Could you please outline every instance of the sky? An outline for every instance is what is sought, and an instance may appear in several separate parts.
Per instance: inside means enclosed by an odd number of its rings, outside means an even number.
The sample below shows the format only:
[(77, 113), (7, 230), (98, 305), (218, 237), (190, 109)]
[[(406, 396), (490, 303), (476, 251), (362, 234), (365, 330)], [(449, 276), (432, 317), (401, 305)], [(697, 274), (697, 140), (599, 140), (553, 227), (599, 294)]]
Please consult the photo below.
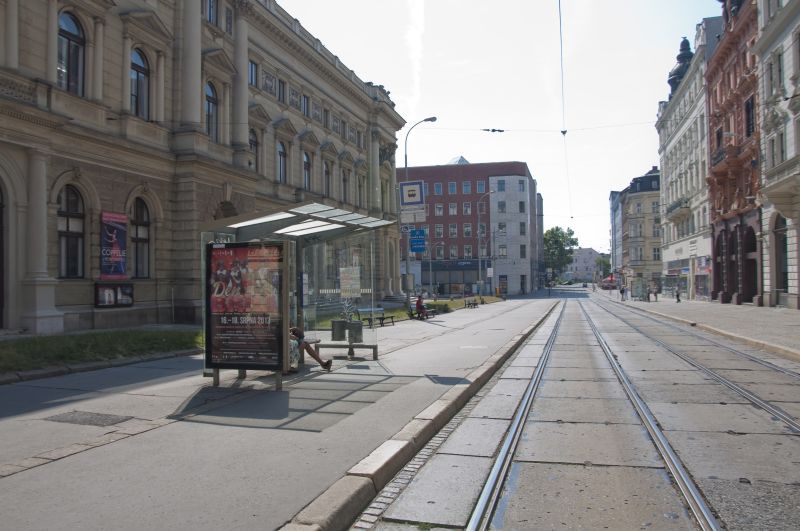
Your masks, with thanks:
[[(668, 74), (675, 64), (682, 36), (688, 38), (693, 50), (696, 26), (703, 18), (722, 15), (719, 0), (560, 0), (561, 26), (558, 0), (309, 0), (277, 0), (281, 6), (361, 79), (385, 86), (407, 126), (397, 134), (396, 166), (402, 171), (407, 137), (409, 167), (446, 164), (460, 155), (472, 162), (525, 161), (544, 199), (544, 230), (556, 226), (573, 229), (581, 247), (591, 247), (600, 252), (609, 252), (609, 195), (659, 164), (658, 139), (655, 127), (659, 102), (669, 98)], [(420, 124), (406, 137), (408, 127), (429, 116), (437, 116), (437, 122)], [(483, 132), (485, 128), (504, 129), (504, 133)]]

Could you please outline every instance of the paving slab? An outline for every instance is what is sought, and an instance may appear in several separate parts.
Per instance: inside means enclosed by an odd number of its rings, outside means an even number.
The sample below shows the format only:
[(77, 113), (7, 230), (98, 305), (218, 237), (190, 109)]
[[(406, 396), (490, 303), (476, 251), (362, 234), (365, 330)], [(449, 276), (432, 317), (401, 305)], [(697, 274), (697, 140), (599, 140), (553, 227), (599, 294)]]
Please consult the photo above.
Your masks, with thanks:
[(500, 505), (490, 526), (495, 529), (695, 529), (692, 519), (688, 515), (665, 470), (533, 463), (514, 463), (511, 468), (508, 483), (504, 490)]
[(474, 418), (512, 419), (519, 405), (521, 399), (521, 395), (495, 395), (484, 397), (473, 409), (468, 416)]
[(744, 404), (750, 402), (737, 393), (718, 383), (696, 384), (687, 384), (646, 380), (637, 381), (635, 386), (638, 393), (646, 402), (693, 403), (706, 403), (710, 404), (729, 403), (737, 403)]
[[(789, 385), (783, 384), (751, 383), (742, 386), (752, 392), (764, 400), (772, 402), (789, 402), (800, 403), (800, 384)], [(776, 404), (783, 409), (784, 404)]]
[(626, 398), (625, 394), (618, 382), (612, 381), (567, 381), (543, 380), (537, 393), (537, 397), (588, 398)]
[(607, 367), (587, 368), (565, 368), (549, 366), (544, 373), (544, 379), (549, 380), (616, 380), (616, 376), (613, 370)]
[(796, 378), (773, 370), (760, 368), (759, 370), (728, 370), (722, 369), (713, 371), (721, 376), (735, 382), (760, 383), (787, 385), (794, 385), (800, 387)]
[(624, 370), (628, 377), (635, 382), (642, 381), (651, 381), (688, 384), (706, 384), (716, 381), (699, 370), (676, 371), (662, 370)]
[(465, 527), (468, 522), (470, 513), (479, 495), (492, 464), (491, 459), (480, 457), (448, 455), (435, 455), (419, 472), (385, 513), (384, 518), (392, 521), (424, 523), (433, 527), (438, 525), (461, 528)]
[(628, 400), (624, 399), (591, 399), (569, 398), (537, 398), (531, 409), (529, 419), (539, 421), (574, 423), (580, 422), (616, 424), (620, 423), (633, 424), (641, 424), (638, 415)]
[(471, 417), (464, 420), (448, 437), (444, 445), (438, 450), (438, 454), (450, 454), (486, 457), (493, 457), (501, 443), (510, 425), (510, 421), (497, 419), (475, 418)]
[(541, 462), (628, 466), (654, 467), (659, 468), (664, 466), (645, 429), (639, 425), (616, 424), (568, 423), (528, 421), (525, 426), (516, 454), (516, 460)]
[(780, 421), (774, 420), (768, 413), (749, 404), (731, 404), (651, 403), (649, 408), (664, 430), (698, 431), (748, 433), (791, 433), (790, 429)]
[(535, 366), (530, 366), (526, 367), (522, 366), (510, 366), (501, 372), (500, 377), (502, 379), (518, 379), (529, 380), (533, 377)]
[(728, 529), (796, 530), (800, 519), (800, 506), (797, 502), (800, 497), (800, 485), (789, 485), (767, 481), (754, 482), (734, 480), (713, 479), (699, 479), (698, 486), (713, 506)]

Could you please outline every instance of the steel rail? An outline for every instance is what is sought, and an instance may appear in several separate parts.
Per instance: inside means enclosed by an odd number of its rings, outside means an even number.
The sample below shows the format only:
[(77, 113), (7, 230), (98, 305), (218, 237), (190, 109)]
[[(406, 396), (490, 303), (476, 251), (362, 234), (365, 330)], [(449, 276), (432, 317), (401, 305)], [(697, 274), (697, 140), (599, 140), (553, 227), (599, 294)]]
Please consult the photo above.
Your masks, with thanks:
[[(643, 310), (624, 305), (616, 301), (610, 301), (621, 306), (631, 312), (660, 324), (693, 336), (710, 343), (715, 346), (746, 358), (753, 362), (785, 374), (795, 378), (800, 379), (800, 373), (774, 364), (747, 353), (721, 343), (715, 340), (704, 336), (690, 330), (686, 330), (672, 323), (660, 321)], [(597, 304), (602, 307), (598, 302), (594, 301)]]
[(581, 302), (578, 303), (604, 353), (628, 397), (634, 406), (645, 428), (648, 432), (699, 524), (702, 529), (716, 531), (722, 529), (713, 514), (696, 485), (691, 478), (659, 427), (655, 418), (632, 384), (614, 356), (610, 348)]
[(528, 385), (488, 477), (465, 529), (471, 531), (483, 530), (487, 529), (492, 514), (495, 508), (503, 478), (505, 477), (524, 427), (524, 421), (527, 417), (532, 404), (535, 393), (540, 383), (564, 315), (567, 301), (563, 299), (561, 311), (541, 355), (533, 375)]
[(666, 350), (682, 359), (702, 372), (714, 380), (720, 383), (749, 401), (753, 404), (781, 420), (784, 423), (795, 433), (800, 433), (800, 422), (794, 417), (780, 408), (761, 398), (759, 396), (736, 383), (718, 374), (711, 369), (703, 365), (691, 357), (679, 351), (662, 341), (648, 334), (633, 324), (623, 318), (612, 313), (609, 309), (598, 303), (593, 302), (599, 307), (641, 334)]

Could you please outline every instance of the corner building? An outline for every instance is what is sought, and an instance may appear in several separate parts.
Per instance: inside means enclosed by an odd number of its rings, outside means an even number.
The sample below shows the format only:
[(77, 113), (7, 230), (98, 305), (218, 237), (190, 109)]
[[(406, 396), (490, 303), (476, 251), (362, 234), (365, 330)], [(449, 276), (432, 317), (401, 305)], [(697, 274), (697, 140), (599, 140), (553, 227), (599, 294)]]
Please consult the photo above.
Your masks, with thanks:
[[(394, 152), (397, 132), (404, 124), (383, 86), (363, 81), (273, 0), (79, 0), (3, 0), (0, 4), (0, 182), (2, 230), (0, 234), (0, 327), (37, 333), (161, 322), (200, 323), (202, 304), (199, 225), (210, 220), (312, 200), (381, 218), (396, 216)], [(397, 227), (381, 229), (373, 263), (379, 299), (399, 285)], [(314, 257), (322, 269), (335, 272), (346, 264), (352, 242), (344, 241)], [(100, 263), (108, 251), (127, 257), (113, 276)], [(110, 218), (119, 225), (112, 250), (103, 238)], [(120, 292), (100, 290), (109, 276), (116, 278)], [(106, 307), (100, 292), (119, 303)]]

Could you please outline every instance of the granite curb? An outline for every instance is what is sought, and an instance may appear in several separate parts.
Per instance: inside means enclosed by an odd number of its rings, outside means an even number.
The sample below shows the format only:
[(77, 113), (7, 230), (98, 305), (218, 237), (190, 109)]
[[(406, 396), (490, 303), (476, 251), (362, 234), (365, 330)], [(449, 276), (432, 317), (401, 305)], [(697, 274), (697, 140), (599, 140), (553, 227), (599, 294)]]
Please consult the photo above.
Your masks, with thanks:
[(279, 529), (283, 531), (318, 528), (324, 531), (348, 530), (378, 492), (421, 450), (435, 434), (451, 420), (505, 362), (550, 315), (559, 303), (555, 301), (537, 321), (515, 336), (466, 377), (467, 382), (453, 386), (438, 399), (418, 414), (390, 439), (382, 444), (348, 471), (345, 475), (305, 507), (286, 525)]
[(65, 375), (75, 373), (91, 371), (134, 364), (148, 361), (200, 354), (204, 350), (195, 348), (184, 350), (158, 353), (107, 360), (103, 360), (53, 366), (25, 371), (17, 371), (0, 374), (0, 385)]

